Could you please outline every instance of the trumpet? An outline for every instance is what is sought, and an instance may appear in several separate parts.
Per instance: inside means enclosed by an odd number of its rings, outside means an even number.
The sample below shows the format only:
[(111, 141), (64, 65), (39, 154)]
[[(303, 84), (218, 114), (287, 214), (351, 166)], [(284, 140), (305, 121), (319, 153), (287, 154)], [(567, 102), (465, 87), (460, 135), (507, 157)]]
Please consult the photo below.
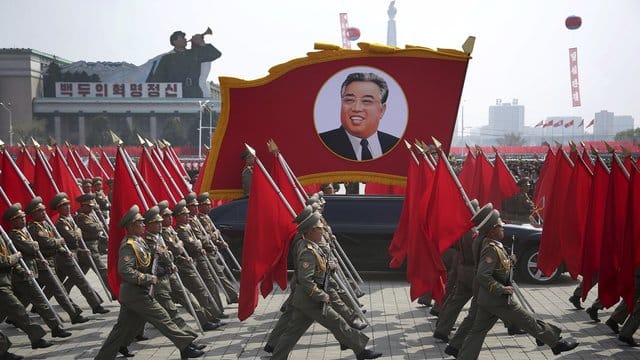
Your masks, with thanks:
[[(201, 34), (197, 34), (193, 36), (200, 35), (203, 37), (206, 35), (211, 35), (212, 33), (212, 31), (210, 27), (207, 27), (207, 28), (205, 32)], [(186, 42), (191, 42), (193, 38), (192, 36), (192, 39), (191, 39)]]

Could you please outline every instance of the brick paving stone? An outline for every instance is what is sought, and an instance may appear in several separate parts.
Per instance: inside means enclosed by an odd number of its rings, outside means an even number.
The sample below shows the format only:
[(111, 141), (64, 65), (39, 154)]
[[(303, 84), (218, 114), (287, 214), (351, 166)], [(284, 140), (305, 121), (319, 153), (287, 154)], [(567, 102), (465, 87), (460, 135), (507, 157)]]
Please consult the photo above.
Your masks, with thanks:
[[(479, 359), (543, 360), (548, 359), (640, 359), (640, 349), (631, 348), (619, 342), (604, 323), (614, 309), (608, 309), (600, 312), (601, 324), (592, 323), (584, 310), (575, 310), (567, 300), (578, 283), (564, 275), (558, 283), (547, 285), (519, 284), (540, 319), (553, 322), (563, 330), (563, 336), (577, 340), (582, 344), (574, 351), (557, 356), (553, 355), (549, 348), (536, 346), (534, 339), (526, 335), (509, 336), (501, 322), (497, 323), (487, 336)], [(364, 274), (365, 282), (362, 287), (368, 295), (358, 300), (365, 304), (367, 318), (372, 325), (363, 331), (371, 338), (368, 346), (384, 353), (383, 359), (432, 359), (449, 358), (443, 352), (446, 345), (432, 337), (436, 318), (428, 314), (430, 308), (410, 302), (408, 285), (401, 274), (377, 274)], [(237, 303), (227, 307), (225, 312), (229, 314), (228, 325), (221, 330), (207, 332), (196, 341), (207, 344), (205, 359), (268, 359), (269, 355), (262, 350), (270, 330), (280, 315), (280, 307), (288, 293), (277, 288), (267, 299), (261, 298), (253, 316), (243, 322), (237, 321)], [(66, 322), (65, 327), (74, 334), (66, 339), (52, 339), (55, 345), (46, 349), (32, 350), (26, 335), (6, 323), (1, 323), (0, 328), (11, 340), (13, 344), (11, 351), (31, 359), (90, 359), (94, 357), (110, 331), (117, 317), (119, 307), (116, 302), (105, 303), (105, 307), (112, 311), (106, 315), (93, 315), (78, 290), (74, 288), (71, 295), (92, 321), (75, 325)], [(341, 351), (335, 338), (318, 324), (314, 324), (300, 340), (290, 355), (290, 359), (356, 359), (352, 351)], [(155, 329), (148, 325), (144, 333), (150, 340), (129, 345), (130, 350), (136, 354), (135, 360), (179, 359), (179, 351)], [(96, 290), (104, 296), (96, 278), (91, 272), (88, 277)], [(584, 306), (589, 307), (597, 294), (594, 288)], [(194, 328), (193, 319), (185, 311), (182, 315)], [(66, 316), (59, 306), (54, 306), (65, 320)], [(31, 318), (42, 325), (41, 320), (33, 314)], [(461, 321), (466, 313), (465, 309), (457, 321)]]

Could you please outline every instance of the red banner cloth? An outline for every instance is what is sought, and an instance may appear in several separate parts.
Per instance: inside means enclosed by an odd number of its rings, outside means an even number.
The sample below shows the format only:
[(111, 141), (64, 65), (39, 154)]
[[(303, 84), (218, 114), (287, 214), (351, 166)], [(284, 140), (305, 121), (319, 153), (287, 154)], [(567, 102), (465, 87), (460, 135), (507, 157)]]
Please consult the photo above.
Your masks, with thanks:
[(609, 178), (609, 170), (598, 155), (594, 169), (594, 174), (591, 188), (589, 192), (591, 195), (589, 204), (583, 244), (581, 273), (583, 277), (583, 287), (582, 298), (584, 302), (588, 294), (594, 283), (600, 268), (600, 251), (603, 238), (603, 230)]
[(405, 189), (405, 196), (398, 224), (392, 240), (388, 249), (391, 258), (389, 266), (391, 268), (400, 268), (404, 262), (407, 254), (407, 239), (409, 236), (409, 217), (412, 210), (418, 208), (413, 205), (417, 198), (416, 191), (419, 187), (420, 180), (419, 178), (418, 171), (419, 165), (414, 161), (410, 159), (407, 173), (408, 173), (406, 186)]
[(292, 222), (293, 217), (280, 198), (260, 166), (256, 164), (254, 168), (248, 204), (242, 255), (242, 271), (240, 277), (240, 285), (238, 311), (238, 318), (242, 321), (252, 315), (258, 303), (258, 287), (283, 252), (283, 240), (296, 229)]
[[(406, 180), (407, 157), (399, 138), (416, 139), (427, 135), (436, 137), (448, 151), (450, 145), (469, 58), (466, 54), (451, 50), (433, 51), (422, 48), (400, 49), (385, 48), (386, 53), (376, 52), (377, 46), (362, 45), (369, 50), (327, 50), (311, 53), (305, 58), (296, 59), (272, 68), (268, 77), (252, 81), (221, 77), (222, 109), (220, 119), (212, 141), (211, 154), (204, 168), (203, 186), (216, 198), (238, 197), (242, 195), (240, 174), (243, 166), (240, 156), (245, 143), (255, 146), (273, 138), (283, 153), (289, 154), (288, 163), (295, 169), (303, 185), (336, 181), (360, 181), (404, 185)], [(383, 78), (388, 84), (389, 92), (379, 130), (391, 135), (393, 146), (381, 156), (365, 161), (351, 160), (339, 155), (338, 145), (319, 136), (340, 129), (341, 85), (348, 75), (356, 72), (373, 73)], [(270, 169), (273, 159), (265, 156), (265, 166)], [(362, 105), (360, 98), (351, 100), (355, 105)], [(377, 108), (382, 103), (372, 102)]]
[(494, 208), (498, 210), (502, 210), (502, 202), (519, 192), (519, 188), (511, 172), (500, 155), (496, 152), (496, 157), (494, 164), (492, 179), (490, 186), (490, 193), (488, 201), (492, 203)]
[(493, 174), (493, 166), (486, 157), (483, 152), (479, 152), (476, 157), (476, 165), (474, 174), (472, 190), (468, 195), (470, 199), (474, 198), (478, 200), (481, 206), (482, 206), (490, 201), (490, 193)]
[[(176, 199), (176, 198), (171, 191), (169, 186), (169, 182), (155, 164), (151, 158), (152, 157), (147, 148), (144, 148), (141, 156), (138, 161), (138, 170), (144, 181), (153, 195), (156, 201), (168, 200), (171, 209), (182, 198)], [(155, 202), (148, 205), (152, 206), (155, 205)]]
[(35, 172), (35, 165), (28, 152), (24, 147), (21, 147), (15, 162), (19, 168), (31, 184), (34, 180)]
[(553, 185), (555, 175), (557, 159), (550, 147), (548, 149), (545, 160), (540, 170), (540, 174), (534, 191), (534, 203), (537, 209), (542, 209), (540, 215), (545, 219), (547, 209), (546, 205), (549, 201)]
[(461, 184), (469, 196), (471, 196), (471, 199), (475, 198), (475, 194), (472, 195), (473, 186), (474, 182), (474, 178), (476, 163), (476, 158), (469, 148), (466, 157), (462, 165), (462, 167), (458, 175), (459, 180)]

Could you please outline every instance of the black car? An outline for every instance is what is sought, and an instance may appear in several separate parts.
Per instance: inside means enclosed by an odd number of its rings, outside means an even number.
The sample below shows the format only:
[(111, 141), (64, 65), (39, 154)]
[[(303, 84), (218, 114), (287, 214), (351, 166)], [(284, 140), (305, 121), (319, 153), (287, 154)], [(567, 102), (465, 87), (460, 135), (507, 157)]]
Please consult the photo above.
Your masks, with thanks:
[[(404, 200), (403, 196), (383, 196), (335, 195), (325, 196), (326, 202), (324, 215), (338, 241), (348, 255), (356, 269), (360, 271), (405, 271), (389, 269), (390, 256), (387, 250), (397, 226)], [(561, 274), (558, 270), (548, 277), (543, 275), (537, 267), (537, 258), (542, 230), (529, 225), (506, 224), (504, 244), (510, 248), (515, 238), (515, 253), (518, 259), (516, 278), (528, 282), (547, 283), (556, 279)], [(248, 198), (241, 198), (211, 209), (210, 216), (216, 225), (220, 229), (234, 254), (241, 257)]]

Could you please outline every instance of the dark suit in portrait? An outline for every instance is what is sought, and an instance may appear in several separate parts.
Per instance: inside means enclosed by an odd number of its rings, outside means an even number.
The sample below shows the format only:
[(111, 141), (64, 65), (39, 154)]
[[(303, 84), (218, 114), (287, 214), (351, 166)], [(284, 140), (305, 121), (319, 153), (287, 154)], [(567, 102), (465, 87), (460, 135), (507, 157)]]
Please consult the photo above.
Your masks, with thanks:
[[(354, 149), (345, 129), (342, 127), (324, 132), (319, 134), (322, 140), (334, 153), (351, 160), (358, 160)], [(376, 131), (383, 155), (392, 149), (399, 140), (400, 139), (392, 135), (381, 131)]]

